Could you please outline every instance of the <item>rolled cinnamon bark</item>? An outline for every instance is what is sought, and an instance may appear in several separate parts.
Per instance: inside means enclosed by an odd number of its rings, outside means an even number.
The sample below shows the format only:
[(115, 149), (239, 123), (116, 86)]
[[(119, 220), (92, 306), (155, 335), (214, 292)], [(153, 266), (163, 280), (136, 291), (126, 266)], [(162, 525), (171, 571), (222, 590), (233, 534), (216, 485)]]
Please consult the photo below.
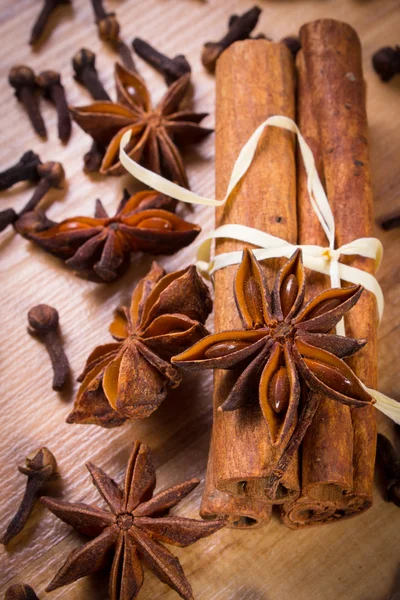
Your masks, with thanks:
[(211, 442), (205, 485), (200, 512), (203, 519), (212, 519), (225, 518), (230, 526), (239, 529), (244, 529), (255, 528), (262, 525), (266, 525), (270, 521), (272, 510), (272, 505), (265, 502), (264, 498), (258, 496), (252, 493), (252, 490), (247, 490), (247, 493), (242, 495), (236, 494), (234, 495), (222, 492), (216, 488), (215, 475), (213, 463), (213, 443)]
[[(294, 72), (292, 55), (285, 46), (263, 40), (247, 40), (236, 43), (223, 53), (217, 64), (216, 82), (216, 193), (219, 198), (225, 194), (232, 169), (241, 148), (259, 124), (274, 113), (294, 117)], [(243, 501), (260, 511), (259, 519), (255, 517), (256, 524), (265, 518), (266, 480), (279, 456), (268, 442), (267, 428), (257, 401), (251, 405), (231, 412), (221, 412), (217, 410), (226, 398), (237, 376), (231, 371), (214, 371), (214, 400), (213, 449), (209, 460), (206, 489), (202, 506), (202, 515), (213, 512), (214, 488), (234, 496), (230, 498), (219, 496), (219, 514), (228, 513), (237, 505), (236, 516), (243, 508)], [(264, 230), (294, 243), (297, 237), (295, 160), (293, 135), (289, 132), (269, 127), (264, 134), (251, 167), (227, 204), (216, 210), (216, 227), (232, 222)], [(215, 331), (220, 331), (241, 328), (233, 293), (233, 281), (238, 266), (230, 266), (215, 273)], [(297, 457), (286, 473), (278, 492), (278, 503), (297, 496), (299, 492)], [(228, 240), (217, 241), (216, 254), (243, 249), (244, 243)], [(267, 277), (272, 275), (279, 261), (269, 261), (265, 268)]]
[[(365, 105), (365, 86), (362, 73), (360, 44), (356, 32), (346, 24), (331, 20), (321, 20), (303, 26), (301, 30), (302, 53), (298, 57), (298, 120), (301, 131), (312, 148), (334, 214), (336, 226), (336, 247), (360, 237), (370, 236), (372, 229), (372, 193), (368, 147), (368, 132)], [(302, 443), (302, 494), (295, 502), (283, 507), (282, 513), (285, 524), (293, 528), (332, 521), (364, 511), (371, 506), (376, 439), (376, 420), (374, 407), (351, 409), (326, 399), (322, 403)], [(376, 330), (377, 326), (376, 300), (371, 293), (364, 291), (362, 298), (345, 319), (346, 334), (352, 337), (367, 338), (368, 344), (349, 360), (354, 371), (367, 386), (377, 388)], [(298, 186), (299, 242), (326, 245), (326, 240), (308, 201), (304, 169), (299, 165)], [(346, 262), (372, 273), (374, 266), (371, 260), (351, 256)], [(309, 273), (314, 289), (330, 283), (324, 277)]]

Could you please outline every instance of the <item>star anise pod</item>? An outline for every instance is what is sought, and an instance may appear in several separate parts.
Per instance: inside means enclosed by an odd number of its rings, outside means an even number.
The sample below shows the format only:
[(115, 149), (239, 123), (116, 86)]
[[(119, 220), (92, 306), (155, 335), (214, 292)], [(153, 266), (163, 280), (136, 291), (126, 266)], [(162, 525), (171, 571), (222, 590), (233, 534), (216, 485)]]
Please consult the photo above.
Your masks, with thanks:
[[(300, 420), (305, 417), (310, 396), (319, 394), (347, 405), (361, 407), (374, 401), (362, 384), (342, 358), (357, 352), (367, 342), (336, 335), (330, 331), (358, 300), (363, 290), (362, 286), (329, 289), (316, 296), (303, 306), (306, 287), (301, 251), (297, 250), (278, 273), (272, 293), (268, 290), (263, 270), (251, 251), (245, 250), (234, 284), (234, 291), (237, 308), (244, 330), (227, 331), (210, 335), (179, 355), (172, 358), (172, 363), (187, 369), (228, 369), (239, 368), (241, 372), (227, 398), (218, 409), (224, 411), (232, 411), (258, 400), (265, 419), (271, 444), (275, 446), (284, 447), (292, 434), (296, 436), (296, 429), (304, 434), (304, 424)], [(302, 387), (312, 391), (299, 407)]]
[(201, 230), (199, 226), (186, 221), (174, 214), (176, 201), (154, 191), (142, 191), (131, 196), (126, 191), (114, 217), (109, 217), (100, 200), (96, 200), (96, 209), (94, 218), (81, 216), (69, 218), (59, 223), (47, 221), (47, 227), (35, 213), (26, 213), (17, 221), (16, 228), (19, 233), (37, 244), (48, 252), (65, 260), (66, 264), (81, 275), (93, 281), (102, 282), (110, 282), (123, 274), (129, 268), (131, 253), (139, 251), (154, 254), (170, 254), (190, 244), (197, 236)]
[(131, 158), (157, 173), (169, 178), (181, 185), (188, 187), (188, 180), (178, 146), (187, 143), (196, 143), (211, 133), (211, 129), (203, 128), (199, 124), (208, 114), (179, 109), (190, 85), (190, 74), (184, 75), (170, 86), (165, 95), (156, 108), (152, 107), (149, 91), (141, 77), (116, 63), (115, 75), (117, 102), (98, 101), (86, 106), (70, 109), (74, 121), (99, 144), (108, 147), (99, 172), (108, 175), (120, 175), (125, 172), (119, 160), (119, 146), (122, 135), (127, 131), (132, 131), (132, 136), (126, 151)]
[(204, 521), (168, 515), (168, 511), (175, 506), (197, 486), (199, 481), (195, 479), (176, 485), (153, 496), (156, 480), (154, 468), (149, 449), (138, 441), (134, 446), (128, 462), (123, 488), (99, 468), (90, 462), (86, 465), (96, 487), (108, 506), (109, 510), (81, 503), (71, 503), (48, 497), (40, 499), (55, 515), (80, 533), (94, 538), (81, 548), (73, 551), (47, 588), (46, 593), (69, 584), (106, 566), (109, 555), (114, 554), (110, 575), (109, 592), (111, 600), (135, 600), (143, 583), (143, 563), (163, 582), (170, 586), (184, 599), (192, 599), (192, 590), (179, 561), (161, 542), (181, 547), (186, 547), (222, 528), (225, 524), (224, 520)]
[(138, 284), (133, 292), (130, 307), (118, 308), (109, 330), (116, 342), (99, 346), (90, 354), (83, 372), (79, 379), (82, 383), (76, 398), (74, 409), (67, 419), (68, 423), (92, 423), (107, 427), (119, 426), (127, 419), (142, 419), (151, 414), (166, 397), (168, 389), (177, 387), (181, 381), (181, 374), (170, 362), (171, 356), (187, 348), (209, 333), (203, 325), (211, 310), (212, 304), (208, 289), (193, 266), (166, 275), (163, 269), (157, 263), (153, 263), (151, 270)]

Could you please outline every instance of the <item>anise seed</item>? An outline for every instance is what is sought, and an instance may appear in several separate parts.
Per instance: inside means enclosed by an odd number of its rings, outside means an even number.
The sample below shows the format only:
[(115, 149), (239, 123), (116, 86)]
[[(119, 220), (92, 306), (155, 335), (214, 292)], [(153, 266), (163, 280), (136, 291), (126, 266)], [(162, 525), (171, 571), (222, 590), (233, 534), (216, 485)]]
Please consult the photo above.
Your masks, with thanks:
[(289, 274), (285, 279), (282, 285), (280, 296), (282, 311), (284, 319), (288, 315), (298, 295), (299, 287), (297, 277), (293, 274)]
[(322, 314), (324, 314), (340, 305), (341, 301), (339, 298), (331, 298), (323, 301), (319, 304), (312, 310), (310, 312), (307, 316), (307, 320), (310, 320)]
[(247, 347), (248, 343), (241, 341), (236, 341), (232, 340), (231, 342), (224, 342), (216, 343), (206, 350), (204, 354), (205, 358), (216, 358), (220, 356), (224, 356), (232, 353)]
[(290, 384), (288, 375), (285, 367), (280, 367), (274, 374), (271, 379), (268, 389), (268, 400), (275, 413), (280, 414), (286, 412), (289, 403), (290, 395)]
[(254, 322), (254, 327), (256, 327), (263, 324), (264, 321), (263, 312), (262, 300), (260, 287), (253, 276), (250, 276), (245, 283), (245, 294), (246, 300), (249, 310), (250, 315)]
[(305, 358), (304, 360), (307, 365), (314, 375), (329, 387), (346, 396), (354, 397), (358, 397), (358, 394), (351, 381), (335, 367), (315, 360)]
[(157, 217), (153, 217), (151, 218), (143, 219), (138, 225), (138, 227), (145, 229), (169, 230), (174, 229), (170, 221)]

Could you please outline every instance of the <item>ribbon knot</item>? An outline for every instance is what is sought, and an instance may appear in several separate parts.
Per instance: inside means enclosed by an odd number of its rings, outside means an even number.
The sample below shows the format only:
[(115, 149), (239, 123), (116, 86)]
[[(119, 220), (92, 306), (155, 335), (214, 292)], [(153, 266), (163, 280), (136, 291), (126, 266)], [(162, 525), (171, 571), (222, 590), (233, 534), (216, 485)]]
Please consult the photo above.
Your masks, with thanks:
[(325, 248), (322, 253), (322, 257), (328, 262), (334, 261), (339, 262), (339, 261), (341, 254), (340, 250), (329, 248)]

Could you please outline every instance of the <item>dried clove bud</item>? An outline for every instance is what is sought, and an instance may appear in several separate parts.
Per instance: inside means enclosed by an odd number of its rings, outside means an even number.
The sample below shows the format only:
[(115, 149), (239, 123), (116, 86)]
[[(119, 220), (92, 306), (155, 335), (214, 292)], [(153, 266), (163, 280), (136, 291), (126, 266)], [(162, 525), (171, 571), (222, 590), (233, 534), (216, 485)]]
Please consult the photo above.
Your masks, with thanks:
[(385, 482), (385, 499), (389, 502), (391, 502), (400, 508), (400, 457), (398, 457), (394, 448), (388, 438), (381, 434), (378, 434), (377, 439), (377, 447), (376, 464), (381, 471)]
[(91, 0), (96, 20), (96, 22), (100, 39), (111, 44), (120, 56), (123, 64), (126, 68), (134, 72), (137, 72), (130, 49), (120, 38), (120, 26), (115, 14), (106, 12), (103, 5), (103, 0)]
[(65, 178), (65, 173), (62, 164), (58, 162), (50, 161), (37, 166), (37, 168), (40, 178), (37, 188), (29, 201), (20, 212), (19, 215), (20, 216), (35, 209), (36, 207), (48, 191), (52, 188), (60, 188), (61, 184)]
[(40, 339), (45, 345), (51, 360), (54, 373), (52, 386), (54, 390), (58, 391), (62, 389), (66, 382), (69, 376), (69, 365), (68, 360), (63, 349), (59, 333), (59, 316), (56, 309), (46, 304), (39, 304), (28, 311), (28, 320), (30, 327), (27, 329), (29, 334)]
[(40, 157), (35, 153), (30, 150), (25, 152), (17, 163), (0, 173), (0, 191), (6, 190), (15, 184), (22, 181), (28, 181), (35, 182), (39, 180), (39, 175), (36, 167), (41, 163)]
[(372, 60), (373, 68), (380, 77), (382, 81), (388, 81), (394, 77), (395, 75), (400, 73), (400, 46), (391, 47), (387, 46), (380, 49), (372, 55)]
[(98, 75), (95, 65), (96, 57), (94, 53), (87, 49), (82, 48), (73, 56), (72, 63), (75, 74), (75, 80), (84, 86), (95, 100), (104, 100), (109, 101), (112, 100), (100, 81)]
[(191, 67), (184, 55), (178, 55), (173, 58), (172, 59), (161, 53), (145, 41), (139, 38), (135, 38), (132, 43), (132, 45), (135, 51), (139, 56), (163, 75), (168, 86), (185, 74), (191, 72)]
[(291, 52), (294, 58), (296, 56), (298, 52), (301, 48), (301, 43), (299, 38), (295, 36), (289, 36), (282, 39), (281, 43), (285, 44)]
[(13, 224), (17, 232), (23, 234), (19, 221), (22, 216), (35, 210), (37, 206), (51, 187), (58, 188), (65, 177), (65, 173), (61, 163), (55, 162), (48, 162), (46, 163), (41, 163), (36, 167), (39, 179), (40, 179), (35, 191), (30, 199), (19, 213), (15, 213), (14, 209), (6, 209), (0, 212), (0, 231), (3, 231), (8, 225)]
[(36, 594), (33, 589), (29, 585), (25, 584), (16, 584), (11, 586), (7, 589), (5, 593), (4, 600), (39, 600)]
[(208, 42), (204, 45), (201, 58), (203, 64), (208, 71), (214, 72), (215, 70), (216, 61), (223, 51), (236, 41), (247, 39), (257, 24), (261, 11), (259, 7), (255, 6), (240, 16), (234, 15), (229, 19), (229, 29), (227, 34), (218, 42)]
[(39, 108), (37, 93), (38, 87), (34, 72), (30, 67), (23, 65), (19, 65), (11, 68), (8, 79), (10, 84), (15, 90), (15, 94), (18, 100), (22, 102), (27, 112), (29, 118), (34, 129), (41, 137), (46, 138), (47, 136), (46, 128)]
[(57, 464), (54, 456), (45, 446), (26, 458), (26, 466), (19, 466), (18, 470), (28, 478), (24, 495), (20, 505), (15, 515), (8, 526), (6, 532), (0, 541), (3, 545), (7, 545), (23, 528), (27, 521), (32, 511), (40, 490), (48, 481), (57, 477)]
[(71, 4), (71, 0), (44, 0), (43, 6), (32, 29), (29, 44), (34, 45), (38, 42), (48, 22), (51, 15), (58, 6), (64, 4)]
[(37, 78), (37, 83), (42, 90), (45, 97), (47, 98), (55, 104), (58, 118), (58, 134), (59, 138), (63, 143), (67, 142), (71, 134), (71, 119), (66, 99), (64, 87), (61, 83), (61, 78), (59, 73), (51, 70), (42, 71)]
[(0, 211), (0, 232), (4, 230), (10, 225), (16, 222), (18, 218), (18, 214), (16, 213), (14, 209), (10, 208), (6, 209), (2, 210), (4, 211)]

